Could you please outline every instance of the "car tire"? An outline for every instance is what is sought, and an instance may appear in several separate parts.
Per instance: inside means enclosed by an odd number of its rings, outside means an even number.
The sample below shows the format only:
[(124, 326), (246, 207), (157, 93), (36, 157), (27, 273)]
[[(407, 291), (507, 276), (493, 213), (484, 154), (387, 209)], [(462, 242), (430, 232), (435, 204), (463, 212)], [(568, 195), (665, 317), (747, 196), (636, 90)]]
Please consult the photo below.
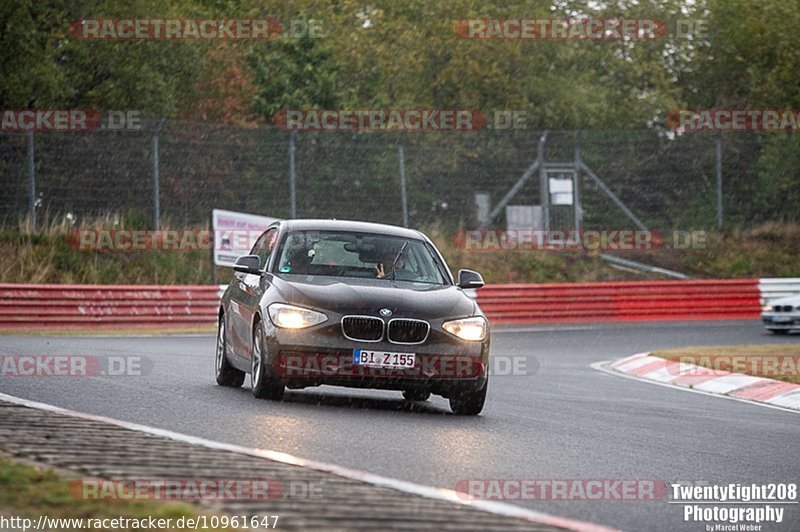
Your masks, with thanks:
[(467, 415), (472, 416), (480, 414), (485, 403), (488, 385), (488, 378), (483, 387), (479, 390), (458, 392), (449, 398), (450, 407), (454, 414), (459, 415)]
[(403, 396), (406, 401), (426, 401), (430, 398), (431, 394), (429, 391), (423, 390), (403, 390)]
[(245, 372), (237, 369), (231, 365), (227, 357), (226, 327), (224, 317), (221, 317), (218, 324), (217, 341), (215, 356), (215, 378), (218, 385), (236, 388), (241, 387), (245, 378)]
[(267, 363), (267, 359), (264, 339), (263, 326), (260, 321), (256, 326), (253, 339), (253, 350), (251, 358), (251, 371), (250, 375), (251, 383), (251, 391), (255, 397), (260, 399), (281, 400), (284, 394), (285, 388), (283, 383), (271, 373), (271, 366)]

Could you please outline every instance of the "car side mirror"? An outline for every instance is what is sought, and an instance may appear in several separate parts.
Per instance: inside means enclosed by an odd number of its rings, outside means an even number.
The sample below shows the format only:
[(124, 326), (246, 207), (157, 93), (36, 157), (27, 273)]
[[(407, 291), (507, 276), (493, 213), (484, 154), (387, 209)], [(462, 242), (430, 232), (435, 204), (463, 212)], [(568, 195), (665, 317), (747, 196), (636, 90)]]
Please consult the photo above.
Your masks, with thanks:
[(467, 269), (460, 269), (458, 273), (458, 287), (465, 289), (477, 289), (483, 287), (485, 284), (481, 274), (475, 271)]
[(238, 257), (233, 267), (234, 271), (250, 274), (256, 274), (260, 275), (262, 272), (260, 268), (260, 257), (257, 255), (246, 255)]

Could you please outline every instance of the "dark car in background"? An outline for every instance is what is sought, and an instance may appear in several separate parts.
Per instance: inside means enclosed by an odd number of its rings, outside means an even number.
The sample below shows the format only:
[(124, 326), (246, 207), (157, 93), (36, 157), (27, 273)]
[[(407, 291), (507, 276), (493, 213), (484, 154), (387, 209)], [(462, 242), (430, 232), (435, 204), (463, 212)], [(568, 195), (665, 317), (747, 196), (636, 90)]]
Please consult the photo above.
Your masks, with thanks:
[(253, 395), (259, 398), (281, 399), (286, 388), (294, 389), (322, 385), (399, 390), (408, 401), (425, 401), (432, 393), (448, 398), (453, 413), (469, 415), (480, 414), (486, 398), (490, 339), (488, 322), (474, 299), (464, 291), (484, 286), (479, 273), (460, 269), (456, 282), (441, 255), (430, 240), (419, 231), (381, 224), (334, 220), (293, 220), (276, 222), (259, 237), (250, 254), (237, 259), (233, 275), (220, 306), (215, 368), (218, 385), (240, 387), (249, 372)]

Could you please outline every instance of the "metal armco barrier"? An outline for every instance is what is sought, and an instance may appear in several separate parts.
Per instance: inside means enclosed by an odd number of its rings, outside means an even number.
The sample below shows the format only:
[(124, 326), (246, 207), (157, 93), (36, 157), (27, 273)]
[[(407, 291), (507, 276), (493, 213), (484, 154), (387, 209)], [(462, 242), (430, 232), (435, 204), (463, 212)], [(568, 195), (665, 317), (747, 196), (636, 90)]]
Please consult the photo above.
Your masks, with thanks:
[(617, 321), (675, 320), (742, 318), (757, 318), (760, 311), (758, 280), (701, 280), (697, 281), (663, 281), (550, 284), (490, 285), (478, 290), (478, 302), (493, 324)]
[(800, 278), (767, 278), (759, 280), (759, 290), (761, 294), (762, 304), (768, 303), (775, 299), (800, 294)]
[[(477, 300), (493, 324), (714, 319), (758, 318), (763, 299), (800, 293), (800, 279), (751, 279), (747, 280), (718, 280), (489, 285), (477, 291)], [(216, 320), (220, 296), (226, 286), (149, 286), (0, 284), (0, 329), (31, 328), (159, 327), (213, 325)]]
[(219, 306), (220, 286), (127, 286), (105, 285), (48, 285), (0, 284), (0, 329), (15, 328), (132, 327), (162, 327), (207, 325), (215, 322)]

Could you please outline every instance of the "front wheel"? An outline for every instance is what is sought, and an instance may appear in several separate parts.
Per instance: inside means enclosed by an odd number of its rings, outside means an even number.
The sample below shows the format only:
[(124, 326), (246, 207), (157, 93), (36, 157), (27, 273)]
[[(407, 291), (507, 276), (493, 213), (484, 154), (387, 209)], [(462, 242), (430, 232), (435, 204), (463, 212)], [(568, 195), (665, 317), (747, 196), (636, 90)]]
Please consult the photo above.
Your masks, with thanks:
[(255, 328), (253, 342), (253, 350), (251, 358), (251, 391), (256, 398), (263, 399), (279, 400), (283, 397), (285, 388), (283, 383), (278, 379), (272, 375), (267, 360), (264, 339), (262, 323), (259, 322)]
[(486, 397), (488, 385), (488, 379), (481, 389), (473, 391), (466, 391), (457, 393), (449, 398), (450, 409), (457, 415), (468, 415), (472, 416), (477, 415), (482, 411)]
[(245, 372), (239, 370), (232, 366), (227, 358), (226, 329), (224, 316), (219, 319), (215, 360), (215, 378), (218, 385), (237, 388), (242, 386), (245, 378)]

